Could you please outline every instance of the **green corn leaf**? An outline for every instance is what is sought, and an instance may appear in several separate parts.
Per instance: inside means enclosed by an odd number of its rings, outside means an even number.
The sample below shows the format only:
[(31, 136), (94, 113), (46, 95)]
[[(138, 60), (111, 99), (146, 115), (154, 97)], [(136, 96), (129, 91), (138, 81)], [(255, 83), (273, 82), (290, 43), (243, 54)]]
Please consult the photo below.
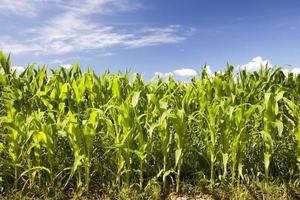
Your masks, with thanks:
[(276, 120), (275, 124), (278, 130), (278, 133), (280, 137), (282, 137), (282, 133), (284, 128), (284, 126), (282, 122), (283, 121), (277, 120)]
[(0, 153), (3, 151), (4, 147), (3, 143), (0, 142)]
[(138, 103), (140, 95), (140, 92), (134, 92), (133, 96), (132, 97), (131, 105), (134, 107), (136, 107)]
[(180, 159), (181, 159), (182, 155), (182, 149), (176, 149), (175, 154), (175, 166), (177, 166)]

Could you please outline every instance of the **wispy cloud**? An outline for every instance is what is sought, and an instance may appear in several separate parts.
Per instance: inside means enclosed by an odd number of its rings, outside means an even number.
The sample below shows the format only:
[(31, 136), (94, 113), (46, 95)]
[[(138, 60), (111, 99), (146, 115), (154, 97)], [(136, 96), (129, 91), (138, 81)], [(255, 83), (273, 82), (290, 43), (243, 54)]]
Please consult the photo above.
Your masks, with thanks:
[(163, 28), (158, 28), (154, 27), (150, 28), (145, 28), (140, 31), (139, 34), (134, 35), (130, 40), (126, 41), (124, 41), (125, 46), (127, 46), (131, 48), (135, 48), (147, 46), (153, 46), (163, 44), (174, 43), (178, 43), (186, 39), (186, 37), (182, 35), (179, 35), (180, 30), (180, 26), (171, 25)]
[(115, 54), (111, 52), (104, 52), (106, 53), (102, 53), (98, 54), (99, 56), (104, 57), (114, 56)]
[(61, 10), (65, 12), (73, 11), (79, 14), (93, 14), (97, 13), (102, 14), (106, 14), (111, 13), (116, 10), (123, 11), (127, 11), (135, 9), (142, 8), (141, 4), (134, 0), (80, 0), (82, 1), (74, 0), (67, 0), (69, 1), (61, 0), (0, 0), (0, 11), (2, 11), (0, 14), (12, 14), (20, 16), (32, 17), (37, 16), (39, 12), (49, 7), (54, 6)]
[(177, 26), (156, 27), (146, 28), (148, 29), (142, 28), (133, 32), (130, 32), (126, 30), (119, 30), (115, 27), (111, 26), (100, 25), (92, 21), (87, 17), (76, 14), (72, 12), (67, 12), (51, 19), (41, 27), (31, 28), (29, 31), (31, 39), (23, 40), (15, 40), (7, 36), (6, 40), (1, 40), (0, 44), (0, 48), (4, 49), (4, 51), (10, 51), (15, 54), (33, 53), (40, 54), (64, 54), (82, 51), (86, 51), (96, 49), (102, 49), (114, 46), (118, 46), (122, 48), (136, 48), (166, 44), (177, 43), (186, 39), (186, 37), (182, 35), (182, 28)]
[(9, 15), (13, 14), (18, 16), (33, 17), (37, 16), (42, 9), (47, 8), (48, 5), (49, 7), (49, 4), (55, 5), (59, 5), (64, 0), (0, 0), (0, 11), (1, 11), (0, 15), (2, 14)]
[(16, 15), (29, 16), (36, 16), (36, 11), (35, 2), (30, 0), (0, 0), (0, 10), (2, 14), (7, 14), (12, 13)]
[(86, 0), (80, 1), (76, 0), (72, 0), (67, 3), (62, 1), (61, 3), (60, 1), (60, 5), (64, 10), (71, 11), (81, 14), (96, 14), (94, 13), (107, 14), (112, 13), (117, 10), (120, 11), (128, 11), (140, 8), (142, 8), (142, 5), (136, 1), (132, 0)]
[(144, 7), (136, 0), (85, 0), (81, 1), (75, 0), (66, 1), (60, 0), (0, 0), (0, 11), (13, 13), (17, 15), (31, 16), (36, 16), (42, 10), (47, 8), (44, 4), (50, 5), (48, 9), (55, 7), (61, 12), (45, 20), (42, 25), (38, 26), (29, 27), (23, 30), (23, 36), (13, 34), (0, 36), (0, 48), (6, 52), (10, 52), (14, 54), (58, 55), (63, 55), (78, 52), (86, 52), (92, 50), (96, 50), (105, 49), (113, 47), (124, 48), (139, 48), (143, 47), (177, 43), (184, 41), (188, 36), (191, 30), (177, 25), (167, 25), (159, 27), (121, 27), (110, 25), (105, 25), (94, 20), (95, 14), (100, 15), (122, 11), (129, 11), (134, 9), (138, 9)]
[(39, 28), (35, 30), (36, 36), (31, 42), (39, 44), (43, 50), (42, 54), (43, 53), (61, 54), (73, 52), (81, 50), (98, 49), (109, 47), (114, 45), (119, 44), (129, 36), (128, 34), (120, 34), (115, 32), (114, 27), (97, 25), (97, 24), (90, 21), (86, 18), (76, 14), (72, 12), (68, 12), (52, 19), (44, 26)]
[(4, 51), (5, 52), (9, 52), (14, 54), (18, 54), (31, 53), (43, 51), (41, 45), (32, 43), (30, 44), (16, 40), (9, 36), (1, 37), (0, 35), (0, 49)]

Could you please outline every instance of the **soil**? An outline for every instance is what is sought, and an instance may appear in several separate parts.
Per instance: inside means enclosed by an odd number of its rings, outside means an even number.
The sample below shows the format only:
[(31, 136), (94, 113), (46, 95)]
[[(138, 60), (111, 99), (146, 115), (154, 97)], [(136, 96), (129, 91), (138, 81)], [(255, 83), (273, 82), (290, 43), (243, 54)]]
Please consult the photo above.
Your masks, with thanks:
[(206, 194), (199, 194), (192, 196), (184, 195), (175, 193), (174, 191), (173, 193), (171, 193), (168, 197), (169, 200), (207, 200), (212, 199), (210, 195)]

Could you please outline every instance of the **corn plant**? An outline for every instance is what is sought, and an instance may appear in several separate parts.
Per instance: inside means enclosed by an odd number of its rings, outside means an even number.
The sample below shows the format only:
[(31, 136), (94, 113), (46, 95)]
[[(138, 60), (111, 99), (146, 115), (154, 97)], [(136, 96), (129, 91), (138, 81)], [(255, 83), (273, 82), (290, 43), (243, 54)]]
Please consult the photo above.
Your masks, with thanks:
[(57, 69), (31, 64), (20, 75), (11, 69), (11, 58), (0, 52), (0, 193), (8, 194), (15, 192), (37, 196), (60, 198), (59, 194), (68, 193), (82, 195), (97, 190), (109, 193), (110, 188), (122, 192), (124, 188), (138, 188), (139, 192), (146, 191), (155, 181), (155, 186), (166, 192), (174, 185), (176, 192), (180, 191), (184, 181), (200, 184), (205, 180), (204, 186), (212, 190), (219, 187), (228, 187), (234, 192), (237, 185), (239, 194), (242, 183), (247, 186), (278, 182), (282, 184), (292, 183), (296, 186), (300, 176), (300, 111), (299, 106), (300, 76), (290, 73), (286, 76), (280, 68), (271, 69), (266, 66), (255, 72), (240, 71), (236, 73), (233, 66), (227, 65), (227, 70), (210, 75), (204, 66), (200, 76), (194, 77), (186, 83), (177, 81), (171, 76), (165, 80), (161, 77), (156, 77), (148, 82), (144, 81), (141, 75), (118, 71), (114, 73), (107, 71), (100, 76), (88, 68), (84, 73), (76, 63), (69, 70), (60, 65)]

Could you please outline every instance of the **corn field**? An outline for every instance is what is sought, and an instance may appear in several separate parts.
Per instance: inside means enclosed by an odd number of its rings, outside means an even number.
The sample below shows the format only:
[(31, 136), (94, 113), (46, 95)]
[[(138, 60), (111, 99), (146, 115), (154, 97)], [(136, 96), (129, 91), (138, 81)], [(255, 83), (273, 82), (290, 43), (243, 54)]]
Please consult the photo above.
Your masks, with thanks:
[(0, 134), (0, 194), (7, 194), (15, 192), (49, 195), (62, 191), (84, 194), (96, 188), (110, 188), (135, 187), (143, 192), (154, 180), (163, 193), (173, 185), (175, 190), (180, 192), (183, 181), (198, 184), (203, 180), (207, 180), (207, 187), (211, 192), (220, 185), (227, 185), (234, 188), (251, 183), (262, 183), (267, 187), (271, 182), (290, 183), (300, 188), (300, 77), (290, 73), (287, 77), (280, 68), (270, 69), (265, 66), (258, 72), (247, 72), (243, 70), (236, 73), (233, 66), (228, 65), (225, 71), (210, 77), (204, 67), (200, 75), (193, 78), (187, 83), (175, 81), (171, 76), (166, 80), (158, 76), (148, 82), (143, 81), (140, 74), (109, 72), (99, 75), (88, 69), (84, 74), (76, 63), (69, 70), (62, 67), (55, 70), (30, 65), (20, 75), (11, 70), (10, 58), (0, 53)]

